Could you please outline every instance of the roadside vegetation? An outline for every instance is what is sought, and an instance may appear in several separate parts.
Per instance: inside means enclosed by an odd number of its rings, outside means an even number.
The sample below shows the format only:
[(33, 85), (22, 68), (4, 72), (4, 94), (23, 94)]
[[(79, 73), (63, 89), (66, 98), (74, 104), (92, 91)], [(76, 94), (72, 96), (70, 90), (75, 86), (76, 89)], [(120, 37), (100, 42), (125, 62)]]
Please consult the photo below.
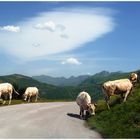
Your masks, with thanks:
[[(37, 102), (33, 102), (35, 101), (33, 100), (30, 102), (19, 99), (14, 99), (12, 100), (10, 105), (24, 104), (35, 103), (41, 103), (54, 102), (68, 102), (68, 100), (49, 100), (41, 98), (40, 100), (39, 98)], [(2, 102), (2, 100), (0, 100), (0, 107), (4, 106), (8, 106), (8, 102), (10, 101), (7, 100), (6, 104), (3, 105)], [(70, 101), (71, 101), (71, 100), (70, 99)]]
[(111, 110), (109, 110), (108, 111), (107, 106), (104, 100), (100, 100), (97, 102), (98, 104), (95, 116), (88, 119), (87, 122), (91, 129), (97, 130), (100, 134), (101, 133), (104, 138), (140, 138), (140, 85), (137, 85), (131, 94), (128, 98), (126, 102), (123, 103), (120, 101), (120, 97), (116, 96), (112, 97), (110, 102), (111, 106)]

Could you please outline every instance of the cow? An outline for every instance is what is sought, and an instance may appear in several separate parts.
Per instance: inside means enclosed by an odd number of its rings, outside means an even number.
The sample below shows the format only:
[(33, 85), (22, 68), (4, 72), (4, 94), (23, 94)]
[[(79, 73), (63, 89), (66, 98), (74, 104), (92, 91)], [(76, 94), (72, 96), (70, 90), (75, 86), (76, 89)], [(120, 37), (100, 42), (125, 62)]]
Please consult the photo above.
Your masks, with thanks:
[(88, 113), (90, 115), (95, 115), (95, 104), (91, 104), (91, 98), (89, 94), (87, 92), (83, 91), (84, 92), (80, 92), (76, 99), (76, 102), (80, 108), (80, 118), (83, 119), (85, 118), (85, 110), (87, 114)]
[(5, 104), (7, 99), (8, 99), (8, 95), (9, 97), (9, 106), (11, 103), (12, 98), (13, 90), (18, 96), (19, 94), (15, 89), (12, 84), (8, 83), (1, 83), (0, 86), (0, 98), (5, 98), (3, 100), (3, 104)]
[(23, 96), (25, 101), (28, 99), (28, 102), (32, 101), (31, 100), (31, 98), (35, 97), (35, 102), (37, 102), (37, 98), (38, 98), (39, 91), (37, 87), (29, 87), (27, 88), (26, 89), (26, 90)]
[(115, 94), (121, 94), (122, 98), (124, 94), (124, 97), (123, 102), (125, 102), (128, 96), (131, 92), (134, 86), (137, 81), (138, 76), (137, 75), (138, 74), (134, 73), (131, 74), (129, 79), (121, 79), (112, 81), (108, 81), (103, 84), (102, 89), (103, 93), (105, 97), (106, 102), (109, 110), (110, 108), (110, 107), (108, 103), (110, 98), (110, 96), (114, 95)]

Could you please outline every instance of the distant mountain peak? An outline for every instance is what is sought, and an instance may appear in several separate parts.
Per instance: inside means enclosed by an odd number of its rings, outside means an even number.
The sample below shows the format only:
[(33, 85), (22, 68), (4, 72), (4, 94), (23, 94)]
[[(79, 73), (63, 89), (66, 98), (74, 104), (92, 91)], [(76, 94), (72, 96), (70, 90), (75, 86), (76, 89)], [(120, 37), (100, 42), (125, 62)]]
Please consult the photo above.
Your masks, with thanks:
[(93, 76), (107, 76), (111, 73), (110, 72), (103, 70), (105, 71), (102, 71), (98, 73), (97, 73)]
[(40, 75), (42, 76), (35, 76), (31, 77), (34, 78), (34, 79), (39, 81), (42, 82), (49, 84), (55, 85), (58, 86), (77, 86), (78, 85), (88, 78), (89, 78), (89, 75), (83, 75), (75, 77), (76, 76), (72, 76), (68, 78), (62, 77), (53, 77), (45, 75)]

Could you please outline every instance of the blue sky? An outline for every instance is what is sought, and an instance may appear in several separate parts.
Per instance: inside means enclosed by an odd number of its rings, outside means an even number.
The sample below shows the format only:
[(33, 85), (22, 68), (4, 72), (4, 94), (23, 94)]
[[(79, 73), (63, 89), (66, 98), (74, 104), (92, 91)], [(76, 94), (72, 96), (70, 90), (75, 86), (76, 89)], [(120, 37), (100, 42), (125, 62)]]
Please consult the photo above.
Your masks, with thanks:
[(68, 2), (57, 2), (0, 2), (0, 66), (1, 64), (0, 75), (14, 74), (15, 73), (31, 76), (44, 74), (54, 76), (63, 76), (68, 77), (74, 75), (74, 76), (86, 74), (94, 74), (103, 70), (111, 71), (131, 71), (140, 69), (139, 57), (140, 47), (139, 48), (140, 40), (140, 2)]

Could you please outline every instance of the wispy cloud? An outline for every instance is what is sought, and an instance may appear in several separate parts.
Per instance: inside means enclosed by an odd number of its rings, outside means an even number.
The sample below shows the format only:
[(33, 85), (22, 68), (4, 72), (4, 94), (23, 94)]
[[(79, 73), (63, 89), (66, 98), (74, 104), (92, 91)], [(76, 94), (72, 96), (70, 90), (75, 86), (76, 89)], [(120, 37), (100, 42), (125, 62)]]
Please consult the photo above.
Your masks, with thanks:
[(5, 26), (0, 26), (0, 30), (2, 31), (15, 32), (20, 32), (20, 27), (18, 26), (11, 25), (7, 25)]
[(60, 37), (66, 39), (68, 39), (70, 37), (66, 34), (60, 34)]
[(32, 46), (37, 47), (41, 46), (40, 45), (39, 43), (33, 43)]
[(39, 23), (34, 26), (37, 30), (38, 29), (42, 30), (46, 29), (52, 32), (54, 32), (56, 30), (56, 26), (54, 22), (53, 21), (49, 21), (44, 23)]
[(59, 31), (64, 31), (66, 28), (64, 25), (60, 24), (59, 23), (56, 27), (58, 27), (56, 28), (61, 30)]
[(37, 24), (33, 27), (36, 29), (43, 30), (47, 30), (53, 32), (57, 31), (55, 30), (60, 30), (60, 32), (63, 32), (64, 31), (66, 27), (65, 26), (61, 24), (57, 24), (53, 21), (46, 21), (48, 22), (40, 23)]
[[(45, 57), (48, 55), (56, 54), (75, 49), (90, 41), (95, 41), (99, 38), (110, 32), (112, 32), (115, 26), (115, 24), (113, 20), (113, 16), (108, 12), (109, 10), (104, 9), (104, 11), (101, 7), (100, 9), (94, 8), (81, 8), (83, 9), (77, 7), (75, 12), (72, 8), (70, 9), (56, 9), (52, 11), (48, 12), (41, 13), (37, 16), (26, 20), (16, 24), (20, 26), (9, 26), (1, 27), (0, 31), (1, 30), (5, 30), (9, 31), (18, 32), (22, 30), (18, 36), (15, 34), (10, 34), (6, 31), (3, 35), (3, 32), (0, 32), (0, 39), (1, 37), (0, 43), (3, 50), (9, 53), (26, 61), (37, 59), (44, 56)], [(33, 44), (36, 42), (42, 45), (37, 45)], [(38, 47), (32, 47), (34, 46), (40, 46)]]
[(67, 64), (78, 65), (83, 64), (75, 58), (72, 57), (67, 59), (66, 60), (61, 62), (61, 64)]

